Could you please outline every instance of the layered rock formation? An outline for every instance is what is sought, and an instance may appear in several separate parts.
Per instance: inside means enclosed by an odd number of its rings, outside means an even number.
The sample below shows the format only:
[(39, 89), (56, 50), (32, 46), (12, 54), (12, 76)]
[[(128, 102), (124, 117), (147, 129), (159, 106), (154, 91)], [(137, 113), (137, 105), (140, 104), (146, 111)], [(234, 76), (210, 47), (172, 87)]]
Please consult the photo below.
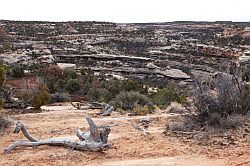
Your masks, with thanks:
[(119, 73), (128, 77), (130, 74), (135, 75), (140, 75), (140, 78), (149, 75), (154, 75), (157, 77), (164, 77), (168, 79), (183, 80), (190, 81), (190, 77), (195, 77), (201, 80), (205, 80), (216, 71), (225, 71), (231, 63), (239, 58), (240, 62), (249, 61), (247, 56), (244, 55), (249, 48), (250, 42), (248, 33), (244, 33), (250, 28), (250, 23), (216, 22), (179, 22), (163, 23), (141, 24), (119, 24), (104, 22), (30, 22), (8, 21), (0, 21), (0, 28), (4, 29), (9, 34), (12, 47), (10, 52), (0, 55), (1, 60), (10, 64), (17, 64), (17, 63), (29, 65), (33, 63), (66, 63), (75, 64), (78, 69), (84, 68), (103, 69), (106, 71)]

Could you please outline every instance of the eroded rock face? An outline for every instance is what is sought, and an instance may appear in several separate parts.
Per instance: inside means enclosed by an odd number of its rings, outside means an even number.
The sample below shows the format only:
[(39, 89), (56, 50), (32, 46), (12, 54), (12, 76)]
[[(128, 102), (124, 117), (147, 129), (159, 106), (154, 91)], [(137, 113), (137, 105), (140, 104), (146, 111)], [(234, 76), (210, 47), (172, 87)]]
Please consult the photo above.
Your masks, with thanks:
[(159, 67), (152, 63), (148, 63), (146, 67), (149, 69), (158, 69)]
[(30, 22), (8, 21), (0, 21), (0, 27), (5, 29), (9, 34), (12, 48), (9, 54), (0, 55), (1, 60), (6, 63), (12, 64), (53, 63), (65, 63), (74, 64), (76, 69), (94, 67), (101, 69), (104, 68), (112, 74), (118, 73), (128, 78), (128, 74), (136, 75), (139, 79), (143, 75), (154, 75), (158, 78), (171, 79), (190, 80), (191, 76), (201, 80), (207, 80), (214, 72), (221, 71), (225, 71), (233, 59), (239, 58), (239, 64), (249, 63), (249, 56), (241, 56), (249, 47), (249, 36), (243, 35), (233, 37), (238, 34), (240, 26), (240, 31), (244, 31), (250, 27), (250, 23), (241, 23), (219, 22), (214, 23), (182, 22), (178, 22), (151, 24), (118, 24), (106, 22), (58, 22), (54, 23), (46, 22)]
[(191, 77), (182, 71), (178, 69), (168, 69), (170, 70), (166, 70), (163, 72), (165, 76), (172, 77), (170, 78), (185, 79), (190, 79)]
[(27, 64), (32, 61), (32, 57), (28, 55), (24, 54), (18, 54), (12, 53), (14, 54), (0, 54), (0, 59), (1, 59), (3, 63), (15, 65), (13, 64)]
[(244, 56), (240, 56), (238, 60), (241, 65), (244, 65), (249, 64), (250, 66), (250, 56), (242, 55)]
[(239, 57), (238, 61), (239, 63), (239, 67), (241, 71), (241, 74), (242, 80), (247, 82), (250, 83), (250, 54), (245, 54), (247, 55), (244, 55), (240, 57)]

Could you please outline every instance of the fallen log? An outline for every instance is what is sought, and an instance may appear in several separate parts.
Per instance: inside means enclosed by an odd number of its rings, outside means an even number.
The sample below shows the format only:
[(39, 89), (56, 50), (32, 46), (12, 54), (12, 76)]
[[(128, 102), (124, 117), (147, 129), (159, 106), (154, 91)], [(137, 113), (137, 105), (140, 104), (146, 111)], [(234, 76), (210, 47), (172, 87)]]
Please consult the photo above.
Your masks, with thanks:
[(99, 114), (97, 115), (108, 116), (114, 111), (114, 107), (106, 103), (103, 103), (102, 106), (102, 111), (98, 113)]
[(79, 139), (80, 140), (72, 140), (68, 138), (53, 138), (42, 140), (40, 140), (36, 138), (31, 135), (23, 124), (19, 122), (17, 122), (14, 132), (14, 133), (18, 133), (21, 131), (23, 134), (28, 140), (29, 141), (17, 141), (15, 142), (5, 149), (5, 153), (9, 153), (18, 147), (32, 147), (44, 145), (55, 146), (61, 146), (83, 151), (103, 151), (108, 149), (112, 146), (108, 143), (108, 136), (111, 130), (109, 127), (101, 127), (101, 128), (97, 126), (96, 125), (91, 118), (87, 117), (87, 121), (89, 125), (89, 131), (85, 132), (82, 132), (82, 131), (78, 129), (76, 135)]
[(79, 103), (75, 103), (71, 102), (71, 104), (74, 108), (78, 109), (82, 109), (81, 108), (83, 104), (78, 102)]
[(82, 109), (101, 109), (102, 107), (102, 103), (94, 102), (86, 103), (88, 102), (71, 102), (71, 105), (75, 108), (79, 110)]
[[(97, 115), (105, 116), (109, 116), (114, 110), (114, 109), (115, 108), (110, 105), (106, 103), (93, 102), (87, 103), (79, 102), (75, 103), (71, 102), (71, 105), (75, 108), (80, 110), (81, 109), (102, 109), (101, 112), (97, 113)], [(83, 106), (88, 106), (84, 108), (83, 107)]]
[(7, 109), (15, 108), (19, 109), (23, 109), (28, 107), (24, 102), (20, 101), (21, 100), (16, 101), (12, 99), (9, 93), (11, 92), (7, 92), (7, 90), (1, 88), (0, 91), (0, 96), (2, 95), (5, 100), (4, 106), (3, 107)]

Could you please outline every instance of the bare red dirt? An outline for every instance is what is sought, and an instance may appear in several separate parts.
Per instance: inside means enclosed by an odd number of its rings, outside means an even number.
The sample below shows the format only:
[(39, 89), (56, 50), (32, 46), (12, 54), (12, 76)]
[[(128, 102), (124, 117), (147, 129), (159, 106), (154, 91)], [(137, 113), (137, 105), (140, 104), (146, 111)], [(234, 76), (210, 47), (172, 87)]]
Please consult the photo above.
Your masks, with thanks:
[(63, 106), (49, 106), (43, 107), (47, 110), (40, 113), (33, 113), (17, 115), (10, 115), (14, 120), (23, 122), (27, 127), (31, 134), (41, 139), (52, 137), (71, 137), (76, 140), (75, 132), (78, 127), (86, 131), (88, 126), (85, 117), (91, 115), (97, 125), (104, 125), (119, 124), (119, 126), (112, 128), (109, 141), (113, 144), (112, 148), (104, 152), (85, 152), (59, 147), (42, 146), (33, 148), (19, 148), (8, 154), (4, 154), (3, 150), (15, 141), (26, 139), (20, 134), (16, 135), (12, 133), (14, 126), (3, 133), (0, 138), (0, 165), (6, 166), (47, 165), (93, 165), (114, 166), (118, 165), (129, 166), (154, 166), (152, 165), (167, 166), (184, 165), (191, 166), (195, 165), (210, 166), (236, 165), (247, 166), (250, 162), (250, 151), (248, 143), (243, 143), (236, 146), (231, 146), (224, 148), (213, 146), (213, 147), (196, 144), (191, 141), (185, 142), (175, 137), (168, 137), (163, 134), (164, 128), (169, 121), (177, 116), (163, 113), (157, 113), (150, 115), (151, 121), (149, 128), (150, 134), (146, 136), (141, 132), (133, 127), (141, 117), (136, 116), (132, 117), (115, 114), (109, 117), (92, 116), (100, 110), (75, 110), (69, 105)]

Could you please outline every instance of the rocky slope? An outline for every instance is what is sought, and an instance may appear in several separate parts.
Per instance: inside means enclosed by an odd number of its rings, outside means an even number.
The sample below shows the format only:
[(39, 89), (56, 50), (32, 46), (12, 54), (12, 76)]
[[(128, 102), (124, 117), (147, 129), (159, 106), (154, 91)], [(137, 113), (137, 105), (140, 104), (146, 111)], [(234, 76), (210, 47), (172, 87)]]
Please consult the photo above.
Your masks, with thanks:
[(106, 22), (30, 22), (8, 21), (0, 21), (0, 28), (4, 29), (9, 34), (12, 47), (10, 52), (0, 55), (1, 60), (10, 64), (25, 64), (29, 65), (33, 63), (68, 63), (75, 64), (77, 69), (84, 68), (98, 68), (99, 71), (103, 70), (122, 75), (131, 76), (138, 78), (144, 78), (149, 76), (158, 79), (165, 77), (170, 79), (190, 81), (190, 75), (204, 81), (216, 71), (224, 71), (241, 56), (248, 58), (250, 46), (249, 23), (217, 22), (179, 22), (163, 23), (141, 24), (118, 24)]

